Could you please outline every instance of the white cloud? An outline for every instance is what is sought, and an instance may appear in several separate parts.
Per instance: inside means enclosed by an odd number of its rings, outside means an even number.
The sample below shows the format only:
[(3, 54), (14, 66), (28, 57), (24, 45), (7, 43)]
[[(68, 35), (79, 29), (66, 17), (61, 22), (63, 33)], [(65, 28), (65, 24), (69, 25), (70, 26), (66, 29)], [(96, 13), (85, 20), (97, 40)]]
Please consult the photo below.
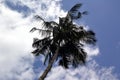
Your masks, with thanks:
[(97, 56), (100, 52), (99, 53), (99, 48), (95, 46), (96, 47), (93, 46), (85, 45), (84, 48), (87, 53), (88, 53), (88, 59), (89, 57), (88, 61), (92, 56)]
[[(32, 18), (34, 14), (37, 14), (37, 12), (42, 16), (48, 16), (53, 18), (54, 20), (55, 18), (54, 14), (55, 15), (56, 15), (61, 11), (60, 9), (60, 5), (56, 5), (58, 4), (58, 1), (47, 1), (41, 0), (41, 1), (23, 0), (18, 0), (11, 2), (15, 4), (18, 2), (22, 5), (20, 6), (24, 5), (28, 7), (32, 10), (33, 8), (35, 11), (35, 13), (31, 13), (31, 15), (26, 17), (25, 18), (23, 13), (19, 13), (17, 10), (13, 10), (7, 7), (7, 6), (4, 1), (1, 1), (0, 4), (0, 25), (1, 23), (0, 32), (0, 80), (31, 80), (35, 79), (35, 75), (33, 67), (34, 59), (33, 55), (29, 53), (33, 50), (32, 49), (31, 45), (33, 40), (33, 35), (34, 37), (37, 36), (38, 38), (38, 34), (34, 33), (33, 34), (29, 33), (29, 32), (31, 28), (36, 26), (39, 27), (38, 25), (41, 24), (36, 21), (32, 21), (34, 20)], [(41, 6), (45, 3), (47, 7), (48, 10), (50, 7), (50, 11), (42, 9)], [(50, 12), (54, 13), (49, 15)], [(36, 5), (39, 3), (40, 3), (40, 5)], [(57, 13), (55, 13), (55, 10), (56, 10)], [(43, 14), (45, 11), (45, 15), (44, 15)], [(54, 8), (53, 10), (51, 9)], [(42, 12), (43, 10), (43, 13)]]
[[(38, 37), (39, 35), (35, 33), (29, 33), (29, 30), (33, 27), (39, 27), (40, 23), (36, 21), (33, 21), (32, 16), (36, 14), (38, 14), (47, 20), (55, 20), (57, 21), (58, 16), (64, 16), (66, 13), (61, 8), (60, 0), (18, 0), (10, 1), (14, 4), (18, 4), (16, 3), (20, 2), (18, 3), (22, 5), (20, 6), (27, 6), (31, 11), (34, 10), (29, 16), (25, 17), (24, 18), (24, 14), (12, 9), (8, 8), (4, 1), (7, 1), (5, 0), (1, 1), (0, 2), (0, 25), (1, 23), (0, 30), (0, 80), (33, 80), (40, 74), (35, 73), (35, 69), (36, 71), (37, 69), (32, 68), (34, 67), (33, 62), (34, 64), (34, 57), (30, 53), (32, 50), (31, 44), (32, 44), (33, 37)], [(105, 68), (101, 68), (97, 69), (96, 64), (98, 63), (92, 64), (94, 63), (90, 63), (85, 67), (80, 67), (74, 70), (72, 69), (68, 70), (64, 70), (64, 69), (60, 67), (56, 67), (52, 69), (51, 74), (50, 73), (46, 79), (47, 80), (73, 80), (74, 77), (74, 80), (117, 80), (115, 76), (112, 74), (112, 70), (110, 67), (109, 69)], [(89, 54), (89, 56), (98, 55), (99, 51), (98, 48), (94, 48), (94, 49), (87, 47), (86, 48), (86, 49)], [(40, 72), (43, 72), (40, 68), (37, 70), (41, 70)], [(101, 79), (105, 77), (107, 79)], [(104, 74), (101, 73), (104, 72)], [(42, 8), (44, 7), (45, 9)]]
[(79, 66), (78, 68), (74, 69), (70, 69), (66, 70), (61, 67), (57, 67), (53, 68), (51, 72), (49, 73), (47, 78), (44, 80), (118, 80), (117, 75), (115, 74), (113, 74), (113, 69), (115, 68), (111, 67), (107, 68), (103, 67), (99, 67), (101, 66), (99, 65), (93, 60), (92, 60), (85, 66)]

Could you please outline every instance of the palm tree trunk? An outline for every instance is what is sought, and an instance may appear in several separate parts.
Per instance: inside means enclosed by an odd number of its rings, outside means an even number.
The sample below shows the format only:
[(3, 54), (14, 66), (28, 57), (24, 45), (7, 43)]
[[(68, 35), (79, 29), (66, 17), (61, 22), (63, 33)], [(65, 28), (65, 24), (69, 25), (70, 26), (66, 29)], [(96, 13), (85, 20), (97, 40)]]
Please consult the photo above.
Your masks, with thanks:
[(47, 75), (48, 73), (51, 69), (54, 62), (58, 55), (58, 52), (60, 47), (58, 46), (55, 53), (47, 67), (43, 73), (40, 77), (39, 80), (44, 80), (44, 79)]

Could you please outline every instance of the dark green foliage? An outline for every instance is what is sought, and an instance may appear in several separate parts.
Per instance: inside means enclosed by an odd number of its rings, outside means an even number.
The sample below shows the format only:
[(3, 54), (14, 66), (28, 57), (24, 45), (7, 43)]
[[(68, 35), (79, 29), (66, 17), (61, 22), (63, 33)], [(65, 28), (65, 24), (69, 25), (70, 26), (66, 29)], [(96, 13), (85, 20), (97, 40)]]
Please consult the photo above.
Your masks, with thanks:
[(39, 29), (35, 28), (31, 29), (30, 33), (31, 32), (35, 32), (33, 31), (38, 30), (42, 35), (45, 34), (46, 36), (42, 39), (35, 38), (32, 45), (35, 49), (32, 53), (37, 56), (41, 54), (43, 54), (45, 57), (44, 65), (48, 59), (48, 63), (49, 63), (53, 55), (54, 55), (58, 45), (59, 47), (60, 45), (57, 58), (59, 61), (59, 65), (60, 65), (66, 68), (69, 68), (69, 65), (74, 65), (72, 66), (76, 67), (80, 64), (85, 64), (86, 60), (87, 54), (83, 48), (84, 44), (83, 43), (95, 45), (96, 41), (95, 34), (92, 30), (86, 30), (85, 31), (84, 26), (79, 26), (75, 24), (73, 24), (73, 20), (81, 18), (82, 14), (83, 15), (88, 13), (86, 11), (82, 12), (79, 12), (78, 9), (83, 5), (81, 4), (77, 4), (71, 8), (66, 16), (66, 17), (59, 18), (59, 23), (53, 22), (55, 21), (51, 21), (49, 22), (44, 20), (44, 19), (37, 15), (37, 16), (34, 17), (37, 19), (39, 19), (43, 21), (43, 28), (45, 29)]

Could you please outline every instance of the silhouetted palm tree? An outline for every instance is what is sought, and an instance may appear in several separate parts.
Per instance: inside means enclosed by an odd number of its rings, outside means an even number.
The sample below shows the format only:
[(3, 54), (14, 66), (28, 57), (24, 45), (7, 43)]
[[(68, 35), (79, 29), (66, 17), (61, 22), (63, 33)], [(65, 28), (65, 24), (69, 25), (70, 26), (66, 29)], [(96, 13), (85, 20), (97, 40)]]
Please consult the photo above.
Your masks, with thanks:
[(44, 80), (48, 73), (51, 69), (52, 65), (53, 65), (54, 61), (59, 60), (59, 65), (63, 66), (65, 68), (69, 68), (69, 65), (73, 65), (71, 66), (76, 67), (80, 64), (84, 64), (86, 60), (87, 54), (84, 50), (83, 47), (85, 43), (88, 44), (93, 44), (93, 46), (96, 42), (95, 33), (93, 31), (84, 29), (84, 26), (79, 26), (73, 23), (73, 20), (78, 19), (82, 17), (82, 15), (87, 14), (87, 12), (86, 11), (82, 12), (79, 12), (78, 10), (81, 6), (83, 4), (77, 4), (71, 8), (68, 12), (66, 16), (66, 17), (59, 18), (59, 23), (57, 23), (53, 21), (48, 22), (44, 20), (44, 19), (37, 15), (36, 18), (37, 19), (39, 19), (43, 21), (43, 29), (39, 29), (34, 27), (35, 28), (32, 28), (30, 32), (37, 30), (45, 37), (42, 39), (35, 38), (32, 45), (35, 49), (32, 53), (37, 56), (41, 54), (43, 54), (45, 57), (44, 65), (48, 60), (48, 65), (46, 69), (42, 75), (39, 79), (40, 80)]

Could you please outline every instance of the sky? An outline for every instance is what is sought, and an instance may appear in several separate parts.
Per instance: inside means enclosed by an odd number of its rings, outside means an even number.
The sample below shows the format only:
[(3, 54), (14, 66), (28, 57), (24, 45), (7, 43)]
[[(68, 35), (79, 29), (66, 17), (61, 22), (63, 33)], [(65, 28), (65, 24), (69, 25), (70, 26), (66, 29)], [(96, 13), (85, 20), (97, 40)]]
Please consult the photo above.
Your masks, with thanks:
[(56, 62), (51, 71), (48, 75), (45, 80), (98, 80), (119, 80), (120, 78), (120, 65), (119, 60), (120, 53), (119, 55), (120, 49), (120, 40), (119, 33), (120, 27), (119, 29), (120, 21), (119, 23), (120, 18), (119, 13), (120, 15), (120, 11), (118, 8), (120, 7), (119, 3), (120, 1), (118, 0), (70, 0), (38, 0), (0, 0), (0, 53), (0, 80), (37, 80), (44, 70), (46, 66), (42, 64), (44, 57), (42, 56), (36, 57), (31, 54), (32, 49), (33, 50), (32, 46), (33, 38), (36, 37), (42, 38), (37, 32), (35, 33), (29, 33), (30, 29), (33, 27), (41, 27), (41, 22), (35, 20), (33, 17), (36, 14), (41, 16), (46, 20), (50, 21), (51, 20), (58, 21), (58, 17), (61, 16), (59, 17), (65, 16), (67, 12), (71, 7), (77, 3), (83, 3), (83, 5), (80, 11), (86, 10), (89, 14), (83, 17), (81, 20), (77, 21), (77, 24), (83, 24), (94, 31), (96, 35), (98, 41), (96, 46), (94, 47), (85, 46), (85, 50), (87, 51), (88, 55), (87, 64), (84, 66), (79, 66), (78, 68), (74, 69), (71, 68), (67, 70), (59, 66), (58, 67)]
[(71, 7), (71, 5), (76, 3), (80, 1), (81, 2), (83, 3), (83, 10), (87, 10), (89, 14), (83, 18), (83, 22), (96, 32), (97, 40), (98, 38), (98, 43), (100, 51), (100, 54), (96, 57), (95, 58), (97, 62), (99, 62), (100, 65), (107, 66), (113, 66), (117, 67), (115, 71), (118, 71), (116, 72), (120, 73), (120, 63), (118, 61), (120, 60), (119, 55), (120, 57), (120, 35), (119, 37), (120, 27), (119, 29), (120, 21), (119, 23), (120, 18), (119, 13), (120, 15), (120, 8), (119, 10), (120, 4), (119, 6), (120, 1), (118, 0), (75, 0), (71, 3), (70, 4), (69, 6), (64, 4), (67, 4), (67, 0), (66, 0), (64, 1), (63, 2), (63, 9), (67, 10), (67, 9)]

